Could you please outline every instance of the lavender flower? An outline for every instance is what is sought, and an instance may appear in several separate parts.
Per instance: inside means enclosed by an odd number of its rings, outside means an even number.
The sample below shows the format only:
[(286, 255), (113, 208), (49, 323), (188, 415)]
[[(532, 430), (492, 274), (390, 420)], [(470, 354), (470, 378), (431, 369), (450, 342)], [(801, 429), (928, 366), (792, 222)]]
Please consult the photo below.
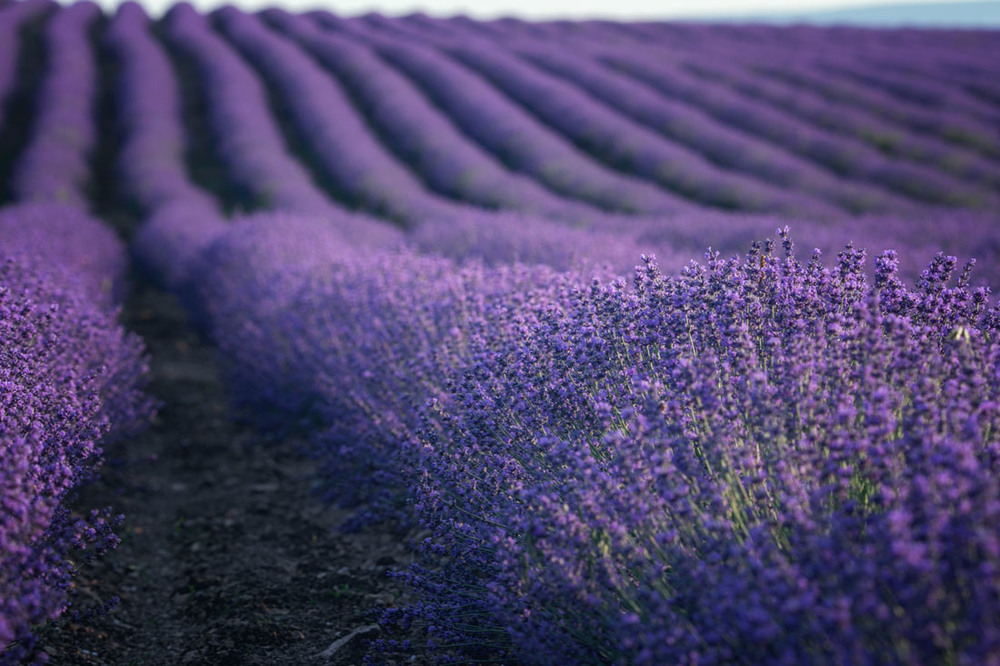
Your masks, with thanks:
[(145, 392), (148, 373), (140, 341), (116, 323), (110, 290), (124, 261), (122, 244), (97, 221), (67, 207), (31, 204), (14, 207), (0, 213), (0, 233), (5, 241), (0, 251), (0, 467), (0, 503), (5, 508), (0, 519), (0, 663), (15, 663), (24, 658), (44, 658), (34, 644), (33, 628), (64, 613), (75, 569), (74, 561), (90, 557), (84, 549), (99, 554), (118, 543), (112, 529), (120, 520), (101, 510), (81, 518), (66, 508), (75, 488), (91, 478), (100, 463), (101, 444), (141, 429), (147, 424), (154, 404)]

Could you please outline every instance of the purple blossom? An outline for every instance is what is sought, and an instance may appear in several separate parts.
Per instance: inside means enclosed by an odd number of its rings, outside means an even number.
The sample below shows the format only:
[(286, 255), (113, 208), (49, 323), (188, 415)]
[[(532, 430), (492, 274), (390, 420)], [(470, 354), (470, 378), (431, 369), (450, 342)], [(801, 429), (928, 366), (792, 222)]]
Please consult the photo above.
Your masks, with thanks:
[(145, 392), (148, 373), (140, 340), (116, 323), (111, 287), (119, 278), (124, 261), (122, 244), (96, 220), (70, 208), (49, 204), (25, 204), (0, 212), (0, 233), (4, 240), (0, 260), (0, 467), (0, 504), (4, 509), (0, 517), (0, 663), (16, 663), (23, 658), (38, 657), (32, 632), (35, 627), (64, 613), (75, 567), (73, 560), (82, 561), (117, 545), (113, 528), (120, 521), (105, 510), (81, 517), (70, 513), (66, 505), (76, 487), (91, 478), (100, 463), (102, 443), (137, 431), (147, 424), (154, 404)]

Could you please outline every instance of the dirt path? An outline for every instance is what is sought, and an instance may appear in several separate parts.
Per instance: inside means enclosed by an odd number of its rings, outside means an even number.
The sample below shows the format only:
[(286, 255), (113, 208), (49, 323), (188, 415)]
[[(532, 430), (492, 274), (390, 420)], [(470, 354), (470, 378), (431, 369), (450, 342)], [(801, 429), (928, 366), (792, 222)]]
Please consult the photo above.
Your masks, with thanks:
[(112, 613), (80, 625), (68, 621), (45, 633), (42, 644), (50, 649), (53, 664), (352, 664), (361, 662), (361, 640), (350, 640), (330, 657), (317, 656), (338, 639), (372, 623), (376, 609), (401, 604), (403, 591), (386, 570), (406, 565), (408, 555), (399, 536), (375, 531), (345, 536), (334, 529), (346, 514), (323, 506), (310, 494), (309, 466), (286, 441), (269, 441), (229, 420), (224, 390), (210, 349), (193, 334), (176, 299), (146, 284), (136, 284), (124, 315), (127, 326), (144, 337), (152, 355), (153, 391), (165, 404), (149, 432), (110, 449), (102, 480), (82, 497), (82, 507), (109, 505), (126, 516), (120, 547), (103, 561), (88, 566), (77, 582), (77, 595), (85, 606), (117, 594), (122, 600)]

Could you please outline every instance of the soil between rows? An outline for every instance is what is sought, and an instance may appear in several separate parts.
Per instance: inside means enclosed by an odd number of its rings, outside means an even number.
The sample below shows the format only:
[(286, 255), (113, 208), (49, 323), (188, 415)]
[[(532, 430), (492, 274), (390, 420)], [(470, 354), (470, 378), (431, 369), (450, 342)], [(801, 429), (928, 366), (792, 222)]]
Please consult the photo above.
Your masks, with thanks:
[(85, 509), (109, 505), (127, 517), (118, 531), (123, 543), (105, 558), (87, 566), (77, 579), (73, 605), (83, 610), (117, 595), (122, 600), (111, 613), (80, 623), (64, 620), (45, 630), (40, 639), (55, 664), (353, 664), (362, 662), (364, 638), (353, 638), (328, 658), (319, 655), (338, 639), (373, 623), (379, 609), (405, 604), (406, 591), (387, 571), (404, 567), (411, 560), (405, 538), (386, 529), (345, 535), (336, 529), (348, 513), (321, 504), (311, 491), (310, 463), (288, 442), (269, 438), (233, 422), (212, 349), (193, 332), (177, 299), (143, 282), (135, 284), (122, 317), (127, 327), (143, 337), (151, 354), (152, 391), (164, 404), (149, 430), (135, 438), (109, 447), (101, 479), (83, 493), (78, 504)]

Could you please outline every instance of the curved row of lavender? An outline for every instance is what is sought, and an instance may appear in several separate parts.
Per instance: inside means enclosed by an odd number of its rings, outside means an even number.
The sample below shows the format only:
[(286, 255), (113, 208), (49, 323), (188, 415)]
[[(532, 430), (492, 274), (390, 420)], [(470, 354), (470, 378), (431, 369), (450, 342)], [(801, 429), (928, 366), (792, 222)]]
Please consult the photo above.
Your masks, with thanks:
[(123, 186), (128, 204), (136, 207), (141, 215), (148, 216), (170, 202), (183, 201), (206, 210), (216, 211), (215, 197), (191, 183), (184, 162), (188, 141), (181, 118), (181, 99), (173, 67), (168, 57), (150, 34), (151, 21), (140, 5), (134, 2), (126, 2), (121, 5), (102, 35), (102, 46), (117, 64), (117, 79), (114, 85), (118, 126), (123, 139), (119, 152), (116, 176)]
[(864, 66), (869, 57), (837, 58), (833, 49), (818, 52), (815, 62), (842, 76), (874, 85), (900, 99), (937, 110), (951, 110), (967, 116), (987, 125), (995, 125), (1000, 119), (1000, 115), (992, 104), (951, 85), (932, 78), (916, 76), (910, 73), (888, 69), (880, 71)]
[[(920, 107), (956, 118), (964, 114), (974, 121), (977, 115), (985, 121), (984, 128), (996, 120), (996, 112), (964, 87), (955, 87), (947, 74), (946, 62), (960, 63), (964, 70), (979, 70), (997, 54), (997, 44), (994, 36), (987, 31), (963, 31), (926, 33), (913, 40), (895, 38), (891, 32), (873, 35), (857, 29), (821, 30), (808, 26), (780, 29), (760, 25), (730, 26), (723, 30), (712, 30), (704, 25), (645, 26), (641, 38), (650, 43), (662, 43), (665, 39), (691, 47), (749, 46), (779, 58), (795, 51), (803, 56), (796, 61), (813, 65), (824, 63), (837, 70), (839, 79), (876, 82), (885, 94), (908, 103), (915, 109)], [(862, 63), (878, 65), (878, 70), (858, 68)], [(850, 40), (851, 50), (843, 49), (844, 40)], [(904, 60), (900, 58), (901, 48), (909, 52)], [(920, 75), (913, 75), (914, 66)]]
[(142, 268), (158, 283), (176, 289), (185, 281), (187, 263), (224, 229), (224, 218), (215, 197), (190, 181), (185, 161), (188, 141), (181, 118), (181, 97), (174, 69), (166, 53), (150, 33), (151, 22), (144, 10), (136, 2), (124, 2), (111, 20), (103, 37), (104, 47), (118, 65), (118, 78), (115, 89), (122, 141), (116, 171), (124, 198), (141, 213), (143, 222), (132, 241), (132, 250)]
[[(996, 127), (982, 126), (976, 130), (966, 128), (967, 114), (947, 112), (911, 104), (884, 91), (877, 86), (867, 86), (835, 76), (811, 55), (821, 48), (816, 44), (830, 38), (807, 29), (800, 35), (795, 28), (783, 30), (780, 38), (758, 39), (747, 32), (747, 28), (739, 27), (729, 31), (729, 35), (707, 33), (697, 40), (688, 43), (680, 35), (671, 35), (671, 53), (674, 58), (681, 56), (687, 67), (697, 69), (727, 67), (743, 70), (739, 78), (741, 84), (758, 82), (822, 97), (839, 111), (852, 112), (875, 122), (894, 121), (901, 132), (910, 140), (948, 145), (969, 157), (979, 149), (996, 157)], [(936, 60), (926, 56), (928, 47), (901, 49), (896, 45), (891, 59), (896, 65), (911, 64), (915, 59)], [(970, 64), (984, 61), (981, 56), (970, 53), (967, 57)], [(925, 80), (936, 72), (929, 64), (923, 74)], [(659, 47), (664, 43), (662, 39), (647, 41), (646, 45)], [(802, 117), (808, 119), (823, 111), (814, 108)], [(824, 115), (823, 123), (831, 122), (830, 108)], [(965, 139), (974, 139), (978, 133), (978, 139), (967, 147)], [(937, 74), (942, 80), (950, 83), (948, 75)], [(857, 41), (860, 33), (855, 32), (850, 36)], [(907, 118), (917, 124), (908, 128)], [(877, 148), (880, 136), (872, 137)], [(739, 53), (738, 64), (732, 57)], [(936, 132), (941, 138), (932, 137)]]
[[(666, 95), (672, 95), (704, 109), (719, 120), (769, 140), (786, 149), (814, 161), (835, 174), (848, 178), (876, 184), (886, 189), (925, 203), (951, 205), (984, 205), (993, 203), (997, 195), (989, 187), (972, 188), (961, 179), (935, 169), (888, 158), (877, 149), (811, 124), (784, 108), (775, 108), (685, 70), (667, 58), (657, 49), (640, 48), (624, 49), (601, 48), (600, 58), (619, 72), (634, 78)], [(735, 52), (719, 58), (724, 62), (734, 60)]]
[(798, 119), (807, 121), (819, 127), (853, 136), (890, 155), (904, 157), (919, 164), (929, 160), (947, 173), (980, 179), (985, 172), (995, 172), (996, 164), (973, 152), (958, 147), (943, 140), (909, 132), (881, 118), (840, 100), (824, 98), (820, 93), (760, 76), (747, 76), (746, 60), (747, 48), (741, 51), (742, 58), (721, 57), (707, 58), (702, 51), (696, 56), (675, 51), (671, 54), (687, 70), (708, 78), (722, 80), (737, 92), (765, 102), (776, 109), (791, 113)]
[(1000, 184), (1000, 174), (996, 163), (979, 154), (959, 148), (940, 139), (904, 132), (883, 118), (876, 117), (846, 103), (824, 98), (819, 94), (777, 81), (770, 81), (762, 77), (748, 77), (739, 68), (718, 61), (710, 63), (701, 62), (686, 64), (686, 68), (697, 74), (724, 82), (738, 92), (763, 101), (773, 107), (785, 110), (820, 127), (856, 138), (893, 157), (899, 157), (918, 163), (932, 164), (944, 172), (997, 189)]
[[(1000, 652), (997, 534), (998, 315), (964, 273), (956, 287), (945, 286), (954, 260), (939, 257), (914, 289), (904, 289), (894, 270), (922, 234), (941, 244), (943, 222), (961, 224), (962, 253), (977, 243), (997, 254), (990, 218), (931, 212), (910, 216), (796, 224), (810, 241), (824, 235), (836, 246), (846, 234), (908, 244), (878, 259), (871, 284), (857, 251), (846, 251), (831, 270), (756, 247), (742, 260), (709, 259), (673, 278), (647, 263), (630, 285), (504, 261), (524, 248), (537, 260), (553, 264), (534, 243), (591, 245), (608, 253), (619, 236), (636, 262), (635, 243), (670, 249), (704, 244), (712, 226), (734, 239), (780, 225), (775, 219), (697, 214), (649, 219), (624, 216), (597, 218), (602, 234), (549, 224), (539, 235), (536, 218), (514, 215), (424, 220), (406, 237), (423, 249), (467, 256), (466, 241), (505, 256), (487, 261), (456, 261), (377, 246), (400, 238), (386, 225), (348, 214), (327, 198), (289, 154), (254, 73), (188, 4), (174, 8), (162, 25), (165, 38), (199, 70), (219, 156), (250, 199), (278, 211), (224, 223), (214, 202), (186, 181), (176, 81), (140, 7), (124, 4), (103, 36), (122, 66), (120, 105), (129, 114), (121, 154), (122, 187), (147, 216), (136, 250), (165, 283), (184, 292), (222, 352), (237, 399), (266, 426), (309, 431), (331, 498), (368, 507), (354, 522), (390, 518), (422, 522), (432, 535), (422, 547), (423, 565), (406, 573), (422, 601), (385, 617), (383, 626), (421, 629), (421, 644), (382, 643), (386, 652), (429, 651), (433, 658), (605, 663), (927, 661), (990, 663)], [(609, 208), (656, 202), (691, 212), (691, 205), (648, 183), (602, 169), (471, 71), (427, 45), (387, 37), (381, 21), (340, 21), (324, 18), (410, 77), (458, 128), (557, 190)], [(498, 126), (476, 129), (470, 111), (496, 102)], [(228, 10), (217, 15), (218, 25), (239, 24), (240, 14)], [(524, 131), (516, 140), (499, 132), (502, 125)], [(543, 148), (564, 160), (547, 163)]]
[[(874, 283), (867, 283), (861, 252), (846, 250), (831, 270), (756, 246), (744, 260), (710, 259), (672, 278), (648, 264), (627, 283), (588, 284), (578, 274), (522, 265), (461, 263), (402, 250), (358, 251), (321, 218), (274, 214), (235, 221), (190, 260), (187, 283), (224, 358), (238, 401), (264, 425), (310, 431), (331, 498), (367, 507), (356, 522), (389, 517), (422, 522), (433, 534), (422, 547), (423, 565), (404, 574), (422, 595), (418, 605), (386, 615), (383, 626), (425, 631), (422, 645), (385, 641), (376, 648), (391, 652), (422, 650), (439, 659), (517, 659), (530, 663), (817, 662), (935, 660), (987, 662), (1000, 651), (996, 533), (989, 528), (997, 518), (998, 316), (964, 273), (957, 286), (945, 286), (954, 260), (938, 258), (914, 290), (902, 287), (892, 253), (877, 259)], [(968, 228), (989, 239), (983, 219), (971, 218)], [(682, 225), (661, 223), (672, 244)], [(704, 219), (691, 216), (691, 237)]]
[[(165, 287), (180, 288), (187, 281), (187, 266), (225, 227), (225, 219), (214, 196), (190, 183), (185, 160), (188, 140), (181, 120), (180, 95), (175, 72), (164, 49), (152, 35), (149, 18), (137, 3), (124, 3), (111, 23), (106, 39), (113, 56), (121, 65), (119, 115), (128, 119), (118, 165), (124, 189), (143, 211), (145, 217), (132, 246), (141, 266)], [(164, 17), (164, 39), (194, 63), (200, 75), (218, 157), (226, 167), (226, 177), (256, 207), (321, 218), (358, 245), (393, 243), (400, 233), (391, 226), (344, 209), (326, 195), (310, 178), (305, 168), (286, 151), (284, 141), (267, 104), (262, 86), (251, 70), (211, 30), (206, 18), (187, 4), (178, 4)]]
[[(104, 44), (119, 66), (118, 115), (124, 119), (118, 169), (121, 188), (130, 203), (138, 208), (144, 220), (132, 244), (140, 265), (159, 283), (176, 290), (187, 286), (189, 264), (227, 227), (223, 216), (211, 194), (190, 183), (184, 161), (186, 147), (177, 80), (166, 53), (150, 31), (152, 22), (137, 3), (123, 3), (105, 33)], [(539, 218), (525, 218), (515, 213), (479, 217), (470, 212), (461, 219), (425, 220), (407, 236), (407, 241), (427, 251), (456, 256), (478, 255), (493, 263), (517, 258), (568, 267), (585, 262), (610, 261), (616, 266), (630, 266), (639, 248), (621, 235), (571, 229), (559, 223)], [(340, 217), (314, 216), (332, 223), (354, 241), (374, 245), (397, 245), (401, 238), (389, 225), (349, 228)], [(280, 227), (287, 215), (265, 216)]]
[[(813, 57), (795, 62), (791, 70), (821, 72), (830, 83), (830, 93), (841, 95), (868, 108), (873, 113), (897, 117), (915, 122), (922, 118), (936, 118), (937, 122), (931, 125), (942, 125), (948, 129), (944, 138), (984, 153), (996, 156), (996, 149), (988, 139), (996, 140), (995, 110), (992, 121), (988, 117), (978, 118), (974, 111), (938, 103), (924, 96), (913, 96), (894, 94), (894, 87), (883, 70), (876, 75), (865, 56), (855, 56), (853, 66), (856, 72), (860, 61), (867, 64), (868, 73), (863, 76), (852, 76), (845, 72), (843, 63), (835, 62), (843, 56), (828, 48), (824, 58), (822, 47), (812, 47)], [(775, 49), (761, 48), (761, 63), (766, 66), (777, 65), (779, 73), (787, 60), (787, 46), (780, 45)], [(920, 86), (931, 85), (961, 93), (948, 76), (934, 77), (925, 74)], [(732, 51), (734, 45), (728, 45), (726, 50), (720, 50), (720, 55)], [(995, 57), (995, 50), (986, 59)]]
[(230, 179), (241, 187), (254, 208), (279, 208), (307, 213), (337, 213), (339, 208), (311, 179), (305, 167), (288, 152), (284, 139), (270, 111), (263, 86), (248, 65), (214, 33), (207, 18), (187, 3), (178, 3), (164, 17), (162, 26), (164, 38), (175, 51), (195, 64), (200, 77), (200, 87), (208, 99), (210, 122), (220, 158), (227, 166)]
[(686, 144), (714, 162), (780, 186), (803, 191), (838, 205), (852, 213), (877, 212), (906, 209), (905, 199), (885, 192), (874, 186), (842, 180), (811, 162), (751, 136), (739, 132), (717, 121), (696, 107), (658, 94), (636, 81), (631, 81), (598, 62), (568, 56), (563, 48), (534, 41), (518, 48), (518, 53), (548, 72), (567, 78), (587, 92), (641, 123), (675, 141)]
[[(937, 95), (923, 92), (918, 101), (903, 95), (895, 98), (877, 85), (867, 88), (845, 79), (814, 79), (811, 93), (799, 86), (788, 86), (790, 92), (824, 96), (832, 108), (811, 108), (802, 117), (836, 125), (846, 121), (833, 113), (851, 115), (850, 122), (878, 123), (880, 132), (905, 135), (908, 141), (936, 144), (935, 151), (956, 143), (996, 156), (995, 123), (967, 133), (963, 113), (941, 113), (942, 97), (948, 94), (970, 95), (996, 103), (996, 81), (986, 64), (997, 58), (997, 40), (988, 32), (959, 31), (950, 35), (942, 31), (912, 33), (917, 39), (905, 39), (905, 31), (872, 31), (801, 26), (780, 28), (761, 25), (724, 26), (615, 24), (604, 22), (583, 22), (571, 24), (538, 24), (509, 19), (486, 23), (456, 17), (445, 23), (417, 15), (405, 20), (438, 29), (453, 23), (497, 39), (514, 35), (535, 38), (574, 38), (607, 44), (655, 47), (675, 58), (686, 52), (683, 62), (693, 69), (755, 70), (729, 82), (735, 86), (783, 84), (781, 80), (768, 80), (767, 72), (760, 71), (762, 53), (771, 54), (770, 67), (778, 68), (797, 64), (801, 73), (821, 74), (825, 64), (813, 56), (823, 48), (827, 59), (844, 57), (864, 63), (869, 72), (876, 65), (881, 75), (888, 71), (908, 73), (923, 86), (929, 84), (940, 89)], [(945, 129), (946, 138), (939, 139), (907, 132), (905, 127), (888, 128), (880, 115), (910, 114), (927, 119), (930, 125)], [(878, 147), (881, 136), (860, 136)]]
[(22, 201), (58, 201), (83, 208), (87, 208), (87, 191), (90, 175), (90, 159), (97, 142), (97, 131), (94, 116), (97, 92), (97, 77), (95, 55), (90, 46), (88, 31), (101, 14), (99, 6), (91, 2), (79, 2), (55, 13), (45, 27), (46, 64), (33, 119), (28, 146), (18, 160), (11, 184), (14, 199)]
[(426, 46), (400, 42), (368, 30), (357, 24), (340, 21), (328, 14), (317, 17), (328, 25), (336, 25), (372, 48), (384, 59), (419, 84), (423, 92), (463, 131), (513, 169), (530, 175), (547, 187), (564, 196), (577, 198), (607, 210), (651, 214), (667, 214), (698, 209), (693, 204), (678, 196), (672, 195), (649, 183), (618, 173), (600, 164), (556, 134), (480, 78)]
[(432, 190), (487, 207), (527, 211), (556, 216), (598, 212), (556, 196), (526, 176), (509, 170), (494, 156), (465, 136), (434, 107), (407, 78), (379, 59), (373, 51), (358, 43), (321, 30), (305, 17), (274, 9), (262, 13), (267, 20), (304, 47), (338, 78), (366, 118), (386, 137), (388, 146), (416, 170)]
[(505, 43), (504, 51), (485, 40), (468, 37), (462, 39), (434, 38), (429, 32), (410, 36), (394, 30), (393, 35), (400, 40), (417, 39), (434, 45), (482, 75), (568, 139), (606, 163), (628, 173), (648, 178), (668, 189), (706, 205), (726, 209), (775, 212), (816, 216), (828, 216), (839, 208), (810, 199), (805, 188), (791, 192), (752, 178), (713, 166), (701, 153), (671, 141), (615, 112), (567, 83), (524, 64), (503, 52), (512, 46)]
[(242, 12), (234, 7), (226, 7), (215, 13), (215, 19), (222, 32), (249, 62), (253, 63), (280, 96), (299, 134), (308, 141), (309, 149), (342, 196), (353, 203), (360, 203), (377, 214), (413, 224), (426, 217), (458, 216), (467, 211), (465, 207), (430, 192), (416, 176), (381, 145), (340, 85), (311, 58), (286, 38), (269, 29), (256, 17)]
[[(496, 48), (520, 41), (522, 50), (533, 45), (536, 52), (547, 44), (590, 53), (600, 58), (625, 59), (624, 68), (633, 63), (646, 75), (645, 83), (660, 86), (667, 95), (677, 97), (688, 106), (701, 107), (722, 122), (754, 133), (775, 143), (778, 147), (817, 161), (819, 166), (832, 170), (835, 175), (867, 180), (925, 201), (984, 205), (994, 200), (996, 192), (979, 188), (971, 191), (946, 168), (944, 173), (888, 159), (877, 150), (842, 136), (831, 136), (827, 128), (810, 124), (786, 109), (762, 107), (759, 100), (722, 88), (716, 83), (693, 76), (679, 65), (701, 69), (714, 66), (737, 67), (732, 64), (755, 59), (759, 50), (747, 43), (716, 56), (712, 45), (698, 50), (678, 48), (667, 42), (654, 45), (612, 39), (611, 28), (595, 32), (593, 36), (581, 38), (577, 34), (530, 24), (531, 31), (520, 29), (504, 30), (494, 25), (484, 40), (482, 24), (420, 21), (423, 31), (414, 38), (449, 43), (459, 34)], [(624, 104), (618, 96), (595, 92), (592, 73), (590, 79), (591, 92), (603, 102), (621, 110)], [(414, 21), (385, 21), (370, 17), (364, 21), (398, 32), (400, 24), (410, 24)], [(739, 80), (755, 81), (760, 77), (743, 70)], [(431, 30), (446, 30), (449, 38), (428, 36)], [(848, 150), (851, 161), (846, 166), (838, 162)], [(618, 90), (630, 82), (627, 77), (614, 87)], [(786, 127), (794, 130), (799, 136), (782, 134)], [(978, 170), (988, 169), (988, 163), (979, 162)], [(582, 86), (577, 75), (568, 77)], [(810, 70), (814, 75), (821, 70), (818, 66)], [(650, 123), (647, 109), (643, 123)], [(745, 119), (740, 116), (745, 113), (752, 117)], [(538, 104), (534, 95), (530, 103)], [(784, 61), (793, 56), (785, 53)]]
[(23, 26), (35, 19), (53, 5), (47, 0), (30, 0), (9, 6), (0, 6), (0, 126), (3, 125), (6, 109), (4, 103), (13, 92), (17, 83), (17, 51), (19, 44), (19, 33)]
[[(1000, 149), (996, 144), (997, 127), (977, 121), (966, 114), (952, 109), (933, 109), (900, 98), (869, 84), (841, 76), (832, 76), (797, 58), (789, 58), (789, 51), (783, 48), (776, 49), (762, 49), (750, 64), (752, 68), (766, 75), (790, 81), (826, 96), (850, 102), (872, 114), (886, 118), (914, 131), (927, 133), (994, 158), (1000, 155)], [(723, 56), (730, 54), (738, 47), (719, 35), (706, 35), (689, 46), (700, 50), (706, 48), (713, 49)], [(921, 49), (905, 49), (896, 52), (895, 61), (910, 59), (899, 57), (903, 53), (919, 53)], [(989, 61), (973, 54), (964, 60), (972, 63)], [(743, 39), (739, 44), (747, 45)]]
[(0, 664), (45, 657), (37, 651), (32, 630), (66, 612), (73, 575), (82, 564), (118, 544), (113, 529), (119, 520), (106, 509), (79, 516), (68, 508), (76, 489), (93, 476), (101, 461), (101, 447), (114, 439), (137, 431), (147, 424), (154, 406), (145, 392), (147, 370), (142, 342), (117, 324), (113, 294), (125, 271), (125, 249), (115, 235), (98, 221), (68, 206), (35, 202), (6, 208), (0, 214), (0, 395), (0, 535)]

